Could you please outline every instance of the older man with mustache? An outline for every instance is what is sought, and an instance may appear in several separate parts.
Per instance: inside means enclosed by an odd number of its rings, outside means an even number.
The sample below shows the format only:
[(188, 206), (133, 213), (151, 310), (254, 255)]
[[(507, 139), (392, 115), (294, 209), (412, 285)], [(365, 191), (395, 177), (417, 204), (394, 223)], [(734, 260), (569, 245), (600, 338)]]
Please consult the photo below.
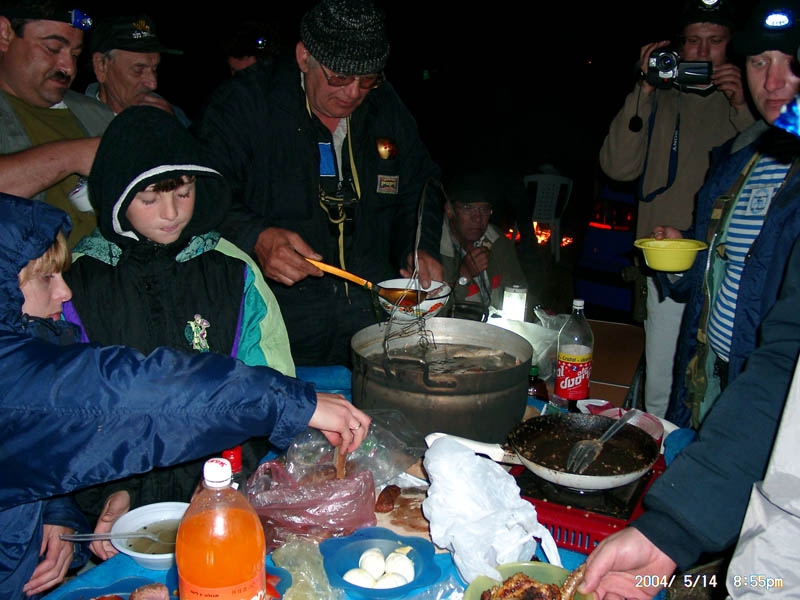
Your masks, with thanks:
[(94, 228), (96, 220), (89, 203), (70, 202), (70, 192), (78, 188), (81, 177), (88, 175), (101, 135), (115, 114), (106, 105), (69, 89), (76, 75), (78, 58), (83, 46), (84, 32), (91, 27), (92, 19), (64, 0), (50, 0), (34, 3), (13, 0), (4, 3), (0, 9), (0, 138), (0, 192), (43, 200), (66, 211), (74, 223), (70, 246)]

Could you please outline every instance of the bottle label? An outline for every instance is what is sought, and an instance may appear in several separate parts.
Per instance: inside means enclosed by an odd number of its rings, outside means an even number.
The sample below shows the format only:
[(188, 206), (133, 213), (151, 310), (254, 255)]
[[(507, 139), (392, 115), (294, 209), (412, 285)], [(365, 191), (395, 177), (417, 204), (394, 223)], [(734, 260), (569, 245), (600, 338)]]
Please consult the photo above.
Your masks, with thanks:
[(266, 590), (266, 577), (265, 570), (261, 570), (252, 580), (235, 585), (211, 588), (194, 585), (179, 575), (179, 600), (269, 600)]
[(574, 345), (568, 345), (558, 352), (557, 370), (554, 395), (567, 400), (581, 400), (589, 397), (589, 386), (592, 364), (592, 351), (588, 346)]

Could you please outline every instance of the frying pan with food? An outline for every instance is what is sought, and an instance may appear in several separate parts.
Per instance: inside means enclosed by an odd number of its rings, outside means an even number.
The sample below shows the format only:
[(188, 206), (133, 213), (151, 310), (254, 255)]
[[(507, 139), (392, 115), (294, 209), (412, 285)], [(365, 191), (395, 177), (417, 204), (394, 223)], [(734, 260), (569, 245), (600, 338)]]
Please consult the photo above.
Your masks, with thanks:
[(568, 473), (565, 466), (568, 453), (574, 443), (580, 440), (599, 437), (615, 420), (601, 415), (561, 413), (533, 417), (515, 426), (507, 437), (511, 451), (498, 444), (489, 444), (441, 433), (432, 433), (425, 437), (428, 447), (439, 437), (451, 437), (478, 453), (483, 454), (497, 462), (523, 465), (536, 475), (552, 483), (580, 490), (606, 490), (622, 486), (637, 480), (648, 472), (659, 456), (660, 446), (653, 437), (643, 430), (628, 423), (607, 443), (594, 463), (582, 474)]

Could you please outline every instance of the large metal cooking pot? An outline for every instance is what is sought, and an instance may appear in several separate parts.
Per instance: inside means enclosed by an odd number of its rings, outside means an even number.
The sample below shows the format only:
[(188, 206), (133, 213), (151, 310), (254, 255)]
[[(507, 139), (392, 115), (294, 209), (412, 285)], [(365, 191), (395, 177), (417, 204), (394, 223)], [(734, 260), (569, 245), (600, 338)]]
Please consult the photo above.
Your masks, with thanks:
[[(598, 415), (562, 413), (534, 417), (516, 425), (508, 436), (508, 442), (513, 451), (509, 452), (500, 444), (485, 444), (469, 439), (457, 440), (478, 453), (483, 454), (498, 462), (523, 465), (536, 475), (555, 484), (580, 490), (607, 490), (634, 482), (650, 470), (660, 454), (660, 444), (648, 433), (635, 425), (627, 424), (606, 444), (597, 459), (581, 475), (567, 472), (565, 465), (567, 456), (574, 443), (580, 440), (599, 437), (614, 422), (613, 418)], [(442, 435), (435, 433), (426, 436), (426, 442), (429, 446)]]
[[(422, 434), (439, 431), (487, 442), (504, 442), (509, 430), (521, 421), (526, 407), (528, 373), (532, 357), (532, 345), (520, 335), (490, 324), (460, 319), (437, 317), (425, 320), (426, 338), (430, 345), (424, 353), (419, 347), (420, 333), (415, 324), (403, 324), (407, 330), (395, 323), (382, 323), (370, 326), (356, 333), (351, 340), (353, 355), (352, 393), (354, 405), (363, 409), (381, 408), (400, 410)], [(437, 371), (435, 366), (443, 356), (449, 356), (472, 355), (482, 367), (460, 372)], [(391, 327), (392, 335), (384, 347), (386, 327)], [(402, 330), (403, 335), (393, 335)]]

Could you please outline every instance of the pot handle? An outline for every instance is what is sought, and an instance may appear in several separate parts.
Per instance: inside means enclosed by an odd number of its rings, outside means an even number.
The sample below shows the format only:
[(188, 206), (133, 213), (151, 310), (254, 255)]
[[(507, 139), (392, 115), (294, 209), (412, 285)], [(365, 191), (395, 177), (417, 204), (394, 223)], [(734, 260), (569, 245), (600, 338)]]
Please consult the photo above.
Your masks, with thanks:
[(517, 454), (506, 452), (501, 445), (477, 441), (441, 432), (434, 432), (425, 436), (426, 445), (429, 447), (437, 440), (441, 438), (449, 438), (463, 445), (478, 454), (484, 455), (496, 462), (511, 464), (523, 464), (521, 460)]

